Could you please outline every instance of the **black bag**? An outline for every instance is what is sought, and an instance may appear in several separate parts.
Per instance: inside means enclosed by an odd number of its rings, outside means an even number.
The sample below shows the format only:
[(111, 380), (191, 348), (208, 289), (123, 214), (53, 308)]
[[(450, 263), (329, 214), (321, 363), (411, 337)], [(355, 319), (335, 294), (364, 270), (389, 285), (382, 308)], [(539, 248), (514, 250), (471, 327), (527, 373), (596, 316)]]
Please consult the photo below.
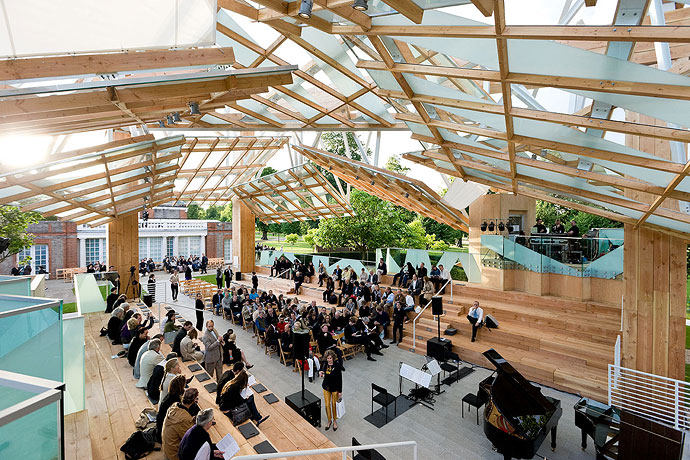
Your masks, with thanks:
[(232, 424), (236, 426), (245, 422), (251, 417), (251, 413), (247, 404), (243, 403), (230, 410), (229, 414)]
[(108, 329), (106, 327), (102, 327), (100, 331), (100, 336), (102, 337), (108, 335)]
[(457, 334), (457, 329), (453, 328), (449, 326), (444, 332), (444, 335), (452, 336)]
[(333, 294), (329, 298), (329, 304), (333, 304), (333, 305), (337, 304), (338, 298), (337, 300), (337, 296)]
[(143, 431), (136, 431), (127, 440), (120, 449), (124, 453), (127, 460), (136, 460), (144, 457), (154, 450), (154, 443), (149, 441)]

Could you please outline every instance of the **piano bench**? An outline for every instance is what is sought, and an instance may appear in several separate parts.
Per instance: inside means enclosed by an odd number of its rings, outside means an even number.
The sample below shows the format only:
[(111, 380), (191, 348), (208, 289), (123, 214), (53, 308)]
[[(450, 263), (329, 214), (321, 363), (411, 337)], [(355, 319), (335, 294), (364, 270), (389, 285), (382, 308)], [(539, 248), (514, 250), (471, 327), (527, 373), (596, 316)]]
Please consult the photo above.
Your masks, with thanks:
[(464, 404), (467, 402), (469, 410), (469, 406), (475, 407), (477, 412), (476, 419), (477, 426), (479, 422), (478, 414), (479, 408), (484, 405), (485, 402), (474, 393), (467, 393), (462, 399), (461, 408), (462, 406), (462, 416), (464, 419)]

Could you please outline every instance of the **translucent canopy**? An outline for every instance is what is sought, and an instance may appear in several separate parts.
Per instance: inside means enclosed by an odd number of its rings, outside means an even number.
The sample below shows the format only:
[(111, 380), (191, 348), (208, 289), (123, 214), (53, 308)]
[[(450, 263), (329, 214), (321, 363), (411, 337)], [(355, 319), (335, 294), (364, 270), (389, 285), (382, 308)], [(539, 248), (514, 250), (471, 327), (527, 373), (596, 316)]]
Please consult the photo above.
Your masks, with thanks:
[(353, 212), (347, 200), (323, 175), (314, 165), (304, 164), (260, 178), (234, 187), (233, 191), (254, 213), (262, 222), (272, 223), (315, 220), (352, 215)]
[(215, 44), (215, 22), (216, 0), (186, 0), (182, 2), (165, 0), (148, 0), (144, 2), (132, 0), (119, 0), (115, 6), (111, 3), (89, 0), (3, 0), (2, 5), (4, 18), (0, 23), (0, 57), (15, 57), (58, 54), (85, 53), (139, 49), (189, 47)]

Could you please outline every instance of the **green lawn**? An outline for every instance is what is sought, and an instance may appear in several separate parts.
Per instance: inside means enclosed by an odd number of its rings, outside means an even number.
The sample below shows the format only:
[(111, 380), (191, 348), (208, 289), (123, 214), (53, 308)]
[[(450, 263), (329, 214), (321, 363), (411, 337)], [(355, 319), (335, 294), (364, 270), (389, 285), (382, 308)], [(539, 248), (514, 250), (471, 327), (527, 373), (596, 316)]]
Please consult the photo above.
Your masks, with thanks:
[(77, 311), (77, 307), (76, 302), (72, 302), (68, 303), (63, 303), (63, 314), (72, 313), (78, 312)]
[(109, 287), (109, 285), (99, 285), (99, 289), (101, 292), (103, 299), (106, 300), (109, 293), (108, 291)]
[(204, 275), (197, 275), (193, 277), (211, 283), (215, 285), (216, 283), (216, 281), (215, 274), (208, 274)]

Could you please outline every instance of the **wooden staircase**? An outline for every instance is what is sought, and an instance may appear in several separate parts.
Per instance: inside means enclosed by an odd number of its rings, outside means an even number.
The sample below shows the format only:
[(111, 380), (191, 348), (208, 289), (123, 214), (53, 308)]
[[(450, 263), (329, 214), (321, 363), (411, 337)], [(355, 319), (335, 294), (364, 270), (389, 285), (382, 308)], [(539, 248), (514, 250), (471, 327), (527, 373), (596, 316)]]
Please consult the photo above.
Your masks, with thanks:
[[(471, 286), (455, 287), (452, 304), (448, 292), (444, 296), (444, 314), (441, 318), (441, 334), (449, 324), (459, 330), (455, 336), (445, 336), (452, 340), (453, 350), (465, 361), (483, 366), (492, 367), (481, 353), (491, 348), (495, 349), (528, 379), (562, 390), (605, 401), (607, 396), (606, 372), (608, 364), (613, 362), (614, 346), (620, 327), (620, 306), (591, 302), (585, 302), (548, 296), (539, 296), (513, 291), (499, 291)], [(416, 328), (416, 349), (413, 351), (412, 323), (405, 324), (403, 341), (400, 346), (420, 354), (426, 354), (426, 341), (437, 335), (437, 323), (429, 307), (418, 320)], [(499, 329), (482, 328), (478, 333), (477, 342), (471, 342), (471, 328), (466, 316), (469, 308), (475, 300), (479, 301), (485, 315), (490, 314), (499, 322)]]

